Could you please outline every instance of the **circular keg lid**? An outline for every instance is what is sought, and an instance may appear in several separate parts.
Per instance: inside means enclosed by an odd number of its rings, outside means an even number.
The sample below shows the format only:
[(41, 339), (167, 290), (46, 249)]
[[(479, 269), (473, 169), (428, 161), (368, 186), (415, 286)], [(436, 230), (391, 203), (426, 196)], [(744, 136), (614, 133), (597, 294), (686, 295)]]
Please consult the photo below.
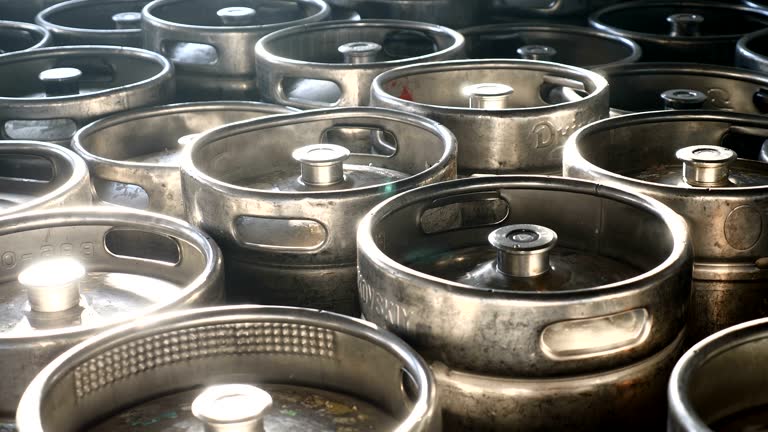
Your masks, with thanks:
[[(122, 326), (81, 344), (58, 358), (36, 378), (26, 391), (18, 419), (19, 432), (46, 427), (50, 413), (43, 408), (53, 389), (65, 389), (72, 394), (63, 408), (73, 430), (85, 427), (92, 431), (120, 430), (134, 426), (137, 418), (153, 418), (143, 427), (149, 431), (178, 430), (191, 431), (204, 430), (291, 431), (296, 430), (337, 431), (340, 425), (353, 430), (426, 430), (439, 423), (435, 384), (427, 364), (405, 343), (367, 322), (330, 313), (298, 308), (242, 306), (211, 308), (159, 315), (143, 323)], [(116, 396), (96, 414), (89, 406), (106, 391)], [(121, 353), (136, 350), (134, 360), (122, 357)], [(61, 377), (74, 378), (74, 386), (67, 386)]]
[[(200, 136), (185, 157), (184, 168), (194, 177), (202, 179), (208, 183), (266, 194), (305, 193), (314, 194), (342, 191), (371, 191), (377, 188), (396, 190), (401, 183), (417, 181), (442, 167), (452, 151), (450, 132), (430, 121), (422, 122), (411, 116), (389, 110), (373, 108), (339, 108), (318, 112), (297, 113), (268, 119), (257, 119), (221, 127)], [(418, 148), (414, 145), (416, 136), (420, 137)]]
[(601, 68), (598, 72), (605, 76), (610, 86), (611, 109), (618, 113), (661, 110), (665, 108), (664, 92), (676, 89), (683, 89), (696, 91), (706, 94), (706, 99), (700, 108), (709, 109), (719, 109), (750, 114), (768, 114), (768, 77), (742, 69), (722, 66), (687, 63), (637, 63)]
[(649, 39), (661, 40), (666, 39), (699, 39), (703, 40), (722, 39), (732, 39), (744, 34), (763, 29), (768, 21), (768, 12), (736, 4), (699, 1), (644, 1), (624, 2), (595, 12), (590, 18), (590, 22), (594, 27), (638, 40)]
[(597, 30), (576, 26), (541, 24), (496, 24), (469, 28), (461, 31), (467, 40), (468, 58), (517, 58), (549, 61), (587, 68), (596, 68), (618, 64), (631, 63), (641, 58), (641, 48), (630, 39)]
[(144, 9), (145, 19), (168, 26), (183, 29), (192, 29), (207, 28), (211, 31), (244, 31), (239, 29), (257, 31), (274, 30), (290, 26), (299, 25), (326, 18), (330, 13), (329, 5), (320, 0), (273, 0), (269, 1), (245, 0), (234, 2), (227, 0), (159, 0), (151, 3)]
[(483, 111), (491, 111), (495, 113), (551, 109), (574, 106), (602, 96), (607, 88), (604, 78), (595, 73), (576, 67), (547, 62), (527, 60), (456, 60), (437, 63), (427, 63), (400, 67), (378, 75), (371, 90), (376, 99), (383, 101), (388, 105), (408, 106), (415, 105), (434, 112), (449, 113), (465, 112), (476, 114)]
[(52, 39), (49, 31), (42, 27), (33, 24), (11, 21), (0, 21), (0, 54), (4, 54), (19, 51), (23, 51), (45, 47), (51, 44)]
[(0, 295), (4, 312), (0, 317), (0, 339), (11, 341), (33, 338), (42, 340), (64, 334), (75, 334), (110, 325), (142, 315), (183, 305), (200, 296), (215, 296), (221, 266), (217, 247), (201, 232), (182, 221), (148, 213), (107, 208), (82, 208), (72, 207), (65, 210), (30, 212), (1, 218), (0, 241), (4, 246), (0, 271)]
[[(563, 154), (570, 164), (590, 165), (602, 175), (638, 184), (654, 185), (664, 189), (686, 190), (688, 195), (714, 194), (716, 189), (763, 189), (768, 187), (768, 164), (756, 161), (763, 144), (768, 137), (768, 127), (759, 117), (712, 111), (671, 111), (638, 114), (613, 118), (601, 121), (581, 130), (572, 136)], [(611, 133), (621, 129), (620, 135)], [(608, 153), (601, 153), (602, 149), (608, 149)]]
[(133, 46), (141, 47), (141, 34), (142, 10), (149, 0), (69, 0), (49, 7), (38, 14), (36, 18), (37, 23), (51, 31), (58, 45), (93, 44)]
[(4, 139), (33, 139), (58, 142), (67, 141), (83, 123), (112, 113), (165, 102), (171, 98), (174, 90), (173, 67), (163, 56), (141, 49), (126, 47), (87, 46), (43, 48), (31, 51), (7, 54), (0, 57), (0, 75), (21, 77), (0, 85), (0, 117)]

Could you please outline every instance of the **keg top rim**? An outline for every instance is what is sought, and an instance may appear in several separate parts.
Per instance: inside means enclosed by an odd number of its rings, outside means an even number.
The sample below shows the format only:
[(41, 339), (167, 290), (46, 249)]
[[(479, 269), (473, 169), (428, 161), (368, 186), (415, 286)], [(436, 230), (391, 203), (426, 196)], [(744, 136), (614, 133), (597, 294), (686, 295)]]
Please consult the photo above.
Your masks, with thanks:
[(35, 18), (35, 22), (39, 25), (55, 31), (60, 31), (95, 34), (134, 34), (143, 32), (141, 28), (129, 29), (114, 29), (79, 27), (75, 27), (56, 23), (50, 20), (57, 14), (63, 11), (69, 11), (76, 10), (84, 14), (88, 14), (90, 8), (102, 6), (110, 3), (132, 5), (139, 4), (139, 11), (123, 11), (126, 12), (137, 12), (141, 13), (141, 9), (152, 0), (134, 0), (129, 2), (125, 0), (68, 0), (50, 6), (38, 13)]
[[(607, 293), (622, 292), (646, 285), (649, 279), (663, 277), (692, 254), (688, 238), (687, 222), (667, 206), (657, 200), (607, 185), (578, 179), (537, 175), (501, 175), (499, 176), (465, 178), (422, 187), (388, 199), (374, 207), (363, 219), (359, 225), (357, 237), (358, 249), (364, 250), (368, 260), (402, 274), (439, 284), (447, 290), (468, 293), (484, 298), (544, 301), (559, 299), (569, 299), (574, 301)], [(647, 211), (662, 220), (669, 230), (672, 246), (669, 254), (653, 267), (634, 276), (620, 281), (592, 287), (547, 292), (512, 290), (502, 290), (470, 285), (443, 278), (416, 270), (392, 258), (379, 248), (373, 237), (374, 224), (385, 218), (398, 208), (413, 205), (424, 200), (434, 200), (441, 190), (447, 189), (459, 193), (466, 193), (508, 189), (564, 191), (610, 199)]]
[(622, 35), (635, 40), (695, 41), (703, 42), (721, 40), (736, 39), (744, 35), (744, 33), (723, 34), (706, 34), (695, 36), (672, 36), (666, 33), (651, 33), (625, 29), (619, 25), (606, 22), (603, 18), (608, 13), (629, 11), (633, 9), (641, 8), (645, 9), (657, 7), (672, 7), (683, 10), (687, 7), (694, 7), (714, 9), (726, 9), (739, 11), (743, 13), (750, 13), (754, 16), (759, 15), (768, 21), (768, 12), (757, 8), (750, 7), (740, 3), (710, 2), (699, 0), (674, 1), (666, 0), (633, 0), (635, 1), (624, 2), (606, 7), (591, 14), (588, 19), (591, 26), (600, 30)]
[(19, 30), (33, 33), (40, 37), (40, 40), (29, 47), (21, 50), (11, 52), (22, 52), (35, 49), (39, 49), (49, 45), (52, 41), (52, 36), (49, 30), (39, 25), (31, 23), (21, 22), (6, 20), (0, 20), (0, 28), (8, 30)]
[[(435, 24), (413, 21), (386, 19), (363, 19), (356, 21), (323, 21), (285, 28), (271, 33), (261, 38), (256, 44), (256, 52), (257, 56), (272, 62), (286, 63), (300, 66), (307, 65), (337, 69), (363, 69), (379, 65), (390, 68), (395, 65), (408, 64), (420, 61), (427, 61), (433, 58), (444, 56), (461, 49), (465, 44), (465, 37), (457, 31), (447, 27)], [(452, 38), (451, 44), (438, 51), (414, 57), (393, 60), (369, 62), (358, 64), (317, 62), (301, 60), (280, 56), (269, 51), (269, 45), (283, 38), (287, 38), (313, 30), (330, 31), (340, 28), (355, 28), (358, 27), (388, 28), (404, 30), (419, 30), (428, 31), (434, 34), (445, 34)]]
[[(509, 115), (524, 112), (550, 111), (570, 107), (574, 107), (593, 99), (598, 98), (605, 94), (608, 88), (608, 81), (601, 75), (587, 69), (558, 63), (534, 60), (516, 59), (469, 59), (467, 60), (451, 60), (439, 62), (432, 62), (401, 66), (384, 72), (375, 78), (371, 88), (372, 98), (384, 100), (393, 105), (400, 107), (415, 106), (435, 112), (450, 114), (481, 113), (487, 113), (499, 115)], [(594, 86), (587, 96), (579, 100), (571, 101), (566, 101), (530, 107), (517, 107), (494, 109), (485, 109), (433, 104), (408, 100), (394, 95), (385, 90), (387, 84), (394, 81), (411, 76), (460, 70), (483, 70), (485, 69), (519, 69), (535, 71), (545, 74), (565, 71), (577, 75)]]
[(655, 123), (669, 123), (695, 121), (714, 122), (728, 122), (736, 126), (756, 127), (762, 129), (768, 130), (768, 124), (761, 116), (712, 110), (666, 110), (660, 111), (641, 112), (600, 120), (584, 127), (570, 136), (563, 148), (563, 158), (566, 169), (570, 167), (580, 167), (604, 178), (626, 184), (631, 184), (662, 193), (672, 193), (676, 195), (685, 197), (750, 195), (762, 191), (768, 190), (768, 164), (755, 161), (741, 159), (737, 160), (747, 164), (763, 172), (764, 184), (742, 186), (741, 185), (718, 187), (683, 186), (638, 179), (624, 174), (619, 174), (597, 165), (590, 159), (584, 156), (582, 152), (583, 145), (582, 140), (587, 136), (621, 127)]

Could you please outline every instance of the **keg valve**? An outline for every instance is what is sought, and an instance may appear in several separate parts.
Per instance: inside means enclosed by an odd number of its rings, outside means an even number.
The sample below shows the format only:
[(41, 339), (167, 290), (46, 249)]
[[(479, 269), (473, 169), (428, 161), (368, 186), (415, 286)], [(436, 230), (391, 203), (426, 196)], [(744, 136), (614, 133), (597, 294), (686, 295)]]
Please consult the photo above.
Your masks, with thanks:
[(492, 246), (497, 249), (497, 270), (505, 275), (513, 277), (533, 277), (543, 275), (551, 270), (550, 259), (550, 252), (554, 247), (557, 241), (557, 234), (551, 229), (539, 225), (522, 224), (518, 225), (511, 225), (497, 229), (489, 235), (489, 241)]
[(681, 13), (668, 16), (667, 20), (671, 25), (670, 36), (681, 36), (685, 37), (698, 36), (700, 35), (700, 27), (704, 19), (701, 15), (690, 13)]
[(302, 183), (313, 186), (329, 186), (342, 182), (344, 179), (343, 162), (350, 156), (350, 151), (346, 148), (338, 145), (330, 144), (315, 144), (302, 147), (293, 152), (293, 158), (301, 164), (301, 175), (300, 179)]
[(79, 69), (71, 67), (61, 67), (44, 70), (39, 75), (39, 79), (42, 83), (47, 96), (66, 96), (79, 94), (80, 87), (79, 82), (83, 74)]
[(469, 97), (469, 107), (483, 109), (503, 109), (508, 108), (510, 96), (514, 93), (514, 89), (508, 85), (497, 83), (482, 83), (468, 86), (464, 88), (464, 94)]
[(30, 265), (18, 275), (18, 282), (27, 289), (28, 298), (32, 311), (47, 313), (68, 311), (80, 304), (80, 282), (86, 273), (84, 266), (75, 259), (66, 257), (43, 260)]
[(661, 93), (661, 97), (664, 103), (664, 107), (668, 110), (689, 109), (702, 109), (708, 98), (708, 96), (702, 92), (688, 89), (672, 89)]
[(256, 17), (256, 10), (248, 7), (235, 6), (233, 7), (226, 7), (218, 10), (217, 15), (223, 24), (229, 26), (244, 26), (253, 25)]
[(686, 183), (692, 186), (703, 187), (720, 187), (729, 185), (729, 166), (737, 157), (736, 153), (730, 149), (718, 146), (702, 145), (685, 147), (676, 152), (676, 157), (683, 162), (683, 178)]
[(541, 45), (524, 45), (526, 46), (519, 47), (516, 51), (519, 56), (523, 59), (533, 60), (552, 61), (557, 54), (557, 50), (552, 47)]
[(116, 29), (139, 29), (141, 26), (142, 15), (138, 12), (123, 12), (112, 15), (112, 20), (114, 24)]
[(240, 384), (226, 384), (208, 387), (199, 395), (195, 398), (191, 406), (192, 414), (204, 424), (204, 432), (264, 432), (264, 418), (270, 409), (273, 402), (269, 393), (255, 386)]
[(376, 61), (377, 56), (382, 49), (382, 46), (373, 42), (353, 42), (344, 44), (338, 47), (338, 51), (344, 56), (344, 62), (348, 64), (358, 64), (371, 63)]

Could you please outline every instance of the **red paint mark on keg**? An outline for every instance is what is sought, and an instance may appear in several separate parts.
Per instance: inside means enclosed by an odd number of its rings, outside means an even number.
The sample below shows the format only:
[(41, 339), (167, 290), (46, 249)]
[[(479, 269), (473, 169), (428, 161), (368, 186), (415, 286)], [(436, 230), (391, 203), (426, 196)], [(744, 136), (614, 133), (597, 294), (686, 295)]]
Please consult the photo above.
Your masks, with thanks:
[(407, 87), (403, 87), (403, 88), (399, 96), (400, 99), (408, 100), (409, 101), (413, 101), (413, 96), (412, 94)]

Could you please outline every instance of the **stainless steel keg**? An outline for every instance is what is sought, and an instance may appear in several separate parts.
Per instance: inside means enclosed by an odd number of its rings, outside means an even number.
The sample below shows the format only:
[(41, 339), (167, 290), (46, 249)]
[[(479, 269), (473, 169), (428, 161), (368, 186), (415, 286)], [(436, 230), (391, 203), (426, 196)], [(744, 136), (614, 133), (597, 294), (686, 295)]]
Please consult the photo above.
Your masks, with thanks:
[(67, 349), (106, 328), (151, 313), (219, 302), (222, 294), (223, 277), (219, 250), (210, 238), (185, 222), (159, 215), (131, 210), (71, 207), (63, 210), (27, 212), (0, 218), (0, 300), (3, 312), (0, 316), (0, 374), (4, 389), (0, 394), (0, 417), (12, 418), (22, 392), (32, 379), (45, 365)]
[(503, 376), (538, 377), (586, 373), (624, 366), (659, 351), (671, 343), (683, 329), (690, 288), (691, 253), (684, 221), (663, 204), (627, 192), (589, 182), (542, 176), (475, 177), (421, 188), (382, 202), (362, 220), (358, 233), (358, 290), (364, 316), (376, 324), (388, 327), (429, 359), (440, 361), (457, 369)]
[(212, 130), (198, 138), (182, 156), (182, 186), (189, 220), (213, 236), (225, 252), (229, 295), (232, 301), (244, 300), (256, 303), (314, 307), (360, 316), (355, 286), (356, 262), (355, 230), (362, 216), (379, 202), (402, 191), (426, 184), (454, 178), (456, 174), (456, 141), (444, 126), (418, 116), (378, 108), (338, 108), (322, 111), (318, 110), (242, 122)]
[(360, 14), (356, 11), (352, 9), (341, 7), (335, 6), (331, 6), (331, 11), (329, 19), (333, 21), (340, 20), (352, 20), (357, 21), (361, 20)]
[(454, 28), (461, 28), (473, 25), (477, 25), (482, 16), (484, 9), (484, 1), (450, 0), (329, 0), (328, 3), (336, 7), (341, 7), (358, 11), (363, 19), (385, 19), (404, 20), (438, 24)]
[(664, 402), (667, 383), (675, 362), (683, 352), (684, 338), (682, 333), (676, 340), (659, 352), (645, 359), (624, 367), (584, 375), (546, 378), (509, 378), (477, 374), (454, 370), (439, 362), (430, 364), (437, 382), (446, 432), (485, 431), (505, 432), (515, 430), (532, 432), (569, 431), (631, 431), (642, 432), (663, 430), (666, 419), (666, 406)]
[(52, 41), (50, 33), (44, 28), (37, 25), (22, 22), (8, 21), (4, 21), (0, 20), (0, 54), (4, 54), (12, 52), (29, 50), (46, 47), (50, 45)]
[(276, 30), (326, 19), (330, 13), (329, 7), (323, 0), (239, 0), (154, 0), (143, 9), (144, 48), (163, 54), (173, 62), (177, 69), (178, 99), (188, 101), (230, 99), (252, 99), (256, 97), (255, 84), (256, 76), (254, 46), (261, 37)]
[(675, 367), (668, 385), (669, 417), (667, 430), (671, 432), (752, 431), (764, 430), (766, 423), (766, 407), (768, 403), (768, 383), (764, 367), (768, 354), (768, 319), (759, 319), (728, 328), (702, 341), (685, 353)]
[(24, 211), (90, 204), (92, 200), (91, 187), (88, 170), (83, 160), (71, 151), (59, 146), (47, 143), (28, 141), (0, 141), (0, 216), (6, 216), (10, 214)]
[(154, 107), (117, 114), (94, 122), (79, 130), (72, 139), (72, 147), (87, 163), (92, 175), (96, 195), (104, 202), (157, 212), (180, 218), (185, 218), (184, 202), (182, 198), (179, 162), (179, 155), (198, 134), (221, 125), (270, 115), (294, 112), (291, 108), (254, 102), (242, 102), (230, 101), (189, 103)]
[(733, 324), (768, 315), (768, 296), (764, 288), (768, 275), (764, 261), (768, 255), (768, 235), (766, 213), (768, 206), (768, 165), (752, 160), (736, 158), (756, 154), (768, 135), (768, 121), (763, 117), (715, 111), (662, 111), (622, 116), (599, 122), (581, 129), (570, 138), (564, 150), (563, 173), (568, 176), (592, 180), (627, 189), (658, 199), (686, 218), (690, 228), (695, 255), (693, 300), (690, 332), (692, 341), (697, 341), (710, 334)]
[(102, 333), (59, 356), (35, 378), (24, 393), (17, 415), (19, 432), (44, 431), (68, 432), (81, 430), (114, 432), (136, 430), (138, 421), (144, 431), (301, 431), (370, 431), (426, 432), (442, 430), (434, 379), (425, 362), (406, 344), (389, 333), (361, 320), (313, 310), (281, 307), (229, 306), (171, 313), (139, 321)]
[(516, 172), (553, 173), (558, 171), (561, 163), (561, 147), (567, 137), (580, 127), (608, 116), (609, 106), (608, 85), (603, 77), (587, 70), (565, 65), (539, 61), (498, 59), (494, 60), (464, 60), (422, 64), (400, 67), (384, 73), (376, 78), (371, 89), (371, 101), (374, 106), (387, 107), (428, 117), (446, 126), (456, 135), (459, 145), (459, 173), (464, 174), (489, 173), (495, 174)]
[(742, 3), (746, 5), (747, 6), (757, 8), (768, 8), (768, 3), (764, 0), (742, 0)]
[(354, 22), (349, 21), (321, 23), (293, 27), (276, 32), (262, 38), (256, 45), (257, 78), (259, 94), (267, 100), (277, 103), (307, 109), (340, 106), (368, 106), (371, 85), (375, 77), (383, 72), (399, 66), (430, 61), (450, 60), (464, 57), (464, 38), (456, 31), (440, 26), (415, 22), (388, 20), (362, 20)]
[(15, 77), (0, 82), (0, 118), (3, 139), (29, 139), (53, 142), (67, 145), (78, 128), (98, 118), (121, 111), (168, 102), (173, 98), (174, 90), (173, 66), (162, 56), (145, 50), (125, 47), (84, 46), (45, 48), (0, 56), (0, 76)]
[[(676, 109), (675, 101), (682, 109), (712, 109), (751, 114), (768, 114), (768, 77), (742, 69), (721, 66), (692, 63), (638, 63), (601, 68), (598, 72), (606, 77), (610, 87), (611, 115), (620, 115), (634, 112)], [(704, 97), (698, 100), (686, 96), (697, 92), (702, 93)], [(684, 90), (682, 97), (675, 97), (673, 92), (677, 90)]]
[(57, 45), (111, 45), (141, 47), (143, 43), (141, 29), (141, 10), (150, 0), (69, 0), (49, 7), (39, 13), (35, 19), (38, 24), (50, 30)]
[(636, 62), (640, 59), (642, 51), (638, 44), (628, 38), (589, 28), (574, 26), (551, 24), (493, 24), (465, 29), (460, 32), (466, 37), (468, 57), (480, 59), (485, 58), (518, 58), (549, 61), (587, 68), (595, 68)]
[[(654, 404), (663, 411), (663, 391), (667, 375), (680, 348), (690, 290), (691, 253), (685, 221), (656, 200), (590, 182), (543, 176), (472, 177), (420, 188), (384, 201), (365, 216), (358, 230), (358, 289), (364, 317), (395, 332), (433, 363), (449, 430), (595, 430), (589, 426), (625, 422)], [(613, 410), (620, 407), (630, 412), (622, 421)]]
[(729, 66), (734, 64), (734, 56), (736, 41), (743, 35), (765, 28), (768, 24), (768, 11), (726, 2), (653, 0), (625, 2), (606, 8), (595, 13), (590, 17), (590, 23), (593, 27), (633, 39), (642, 46), (644, 61), (675, 61), (719, 64)]

